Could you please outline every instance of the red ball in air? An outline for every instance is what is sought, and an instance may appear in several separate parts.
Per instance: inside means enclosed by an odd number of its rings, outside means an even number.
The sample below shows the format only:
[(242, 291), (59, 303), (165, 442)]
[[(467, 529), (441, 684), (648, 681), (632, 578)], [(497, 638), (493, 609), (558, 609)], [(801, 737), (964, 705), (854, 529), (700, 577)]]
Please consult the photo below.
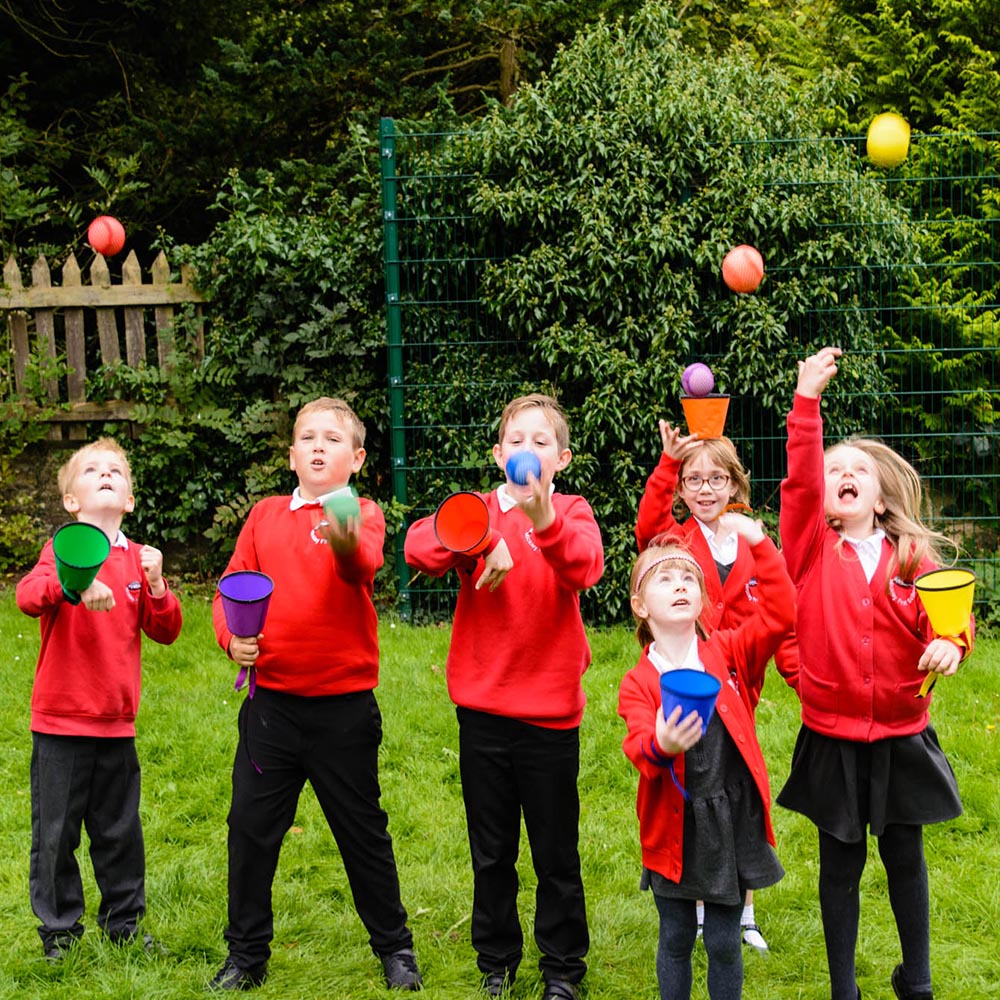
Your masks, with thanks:
[(118, 220), (111, 216), (103, 215), (94, 219), (88, 227), (87, 238), (90, 245), (95, 251), (106, 257), (118, 254), (124, 246), (126, 237), (124, 228)]

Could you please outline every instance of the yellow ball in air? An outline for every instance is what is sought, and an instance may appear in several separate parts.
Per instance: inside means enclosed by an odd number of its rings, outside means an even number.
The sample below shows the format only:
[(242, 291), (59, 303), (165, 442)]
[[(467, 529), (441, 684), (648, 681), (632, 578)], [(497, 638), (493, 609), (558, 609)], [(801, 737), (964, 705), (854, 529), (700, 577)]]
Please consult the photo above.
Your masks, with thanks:
[(879, 167), (892, 168), (900, 165), (906, 158), (908, 152), (910, 137), (910, 127), (902, 117), (891, 111), (876, 116), (870, 124), (867, 135), (867, 153), (870, 160)]

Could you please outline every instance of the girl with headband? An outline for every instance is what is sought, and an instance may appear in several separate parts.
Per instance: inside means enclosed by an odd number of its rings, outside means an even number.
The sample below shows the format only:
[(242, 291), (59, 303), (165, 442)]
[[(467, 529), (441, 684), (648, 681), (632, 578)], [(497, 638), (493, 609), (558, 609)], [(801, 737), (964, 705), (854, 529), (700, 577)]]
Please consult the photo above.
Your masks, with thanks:
[[(742, 992), (741, 918), (745, 891), (774, 884), (785, 874), (774, 850), (767, 771), (754, 728), (751, 682), (762, 670), (794, 623), (795, 592), (782, 558), (760, 524), (743, 514), (725, 513), (725, 526), (749, 545), (758, 568), (759, 612), (735, 629), (717, 629), (709, 635), (702, 621), (706, 597), (704, 575), (698, 560), (672, 536), (655, 537), (636, 560), (631, 576), (631, 604), (642, 651), (638, 664), (622, 679), (618, 709), (628, 728), (622, 749), (639, 772), (637, 807), (642, 855), (642, 888), (651, 890), (659, 915), (659, 940), (656, 965), (661, 1000), (690, 1000), (692, 981), (692, 954), (697, 935), (696, 900), (705, 900), (704, 942), (708, 958), (708, 990), (711, 1000), (738, 1000)], [(665, 717), (661, 699), (661, 675), (678, 668), (705, 671), (721, 683), (714, 711), (706, 722), (696, 711), (683, 716), (679, 705)]]

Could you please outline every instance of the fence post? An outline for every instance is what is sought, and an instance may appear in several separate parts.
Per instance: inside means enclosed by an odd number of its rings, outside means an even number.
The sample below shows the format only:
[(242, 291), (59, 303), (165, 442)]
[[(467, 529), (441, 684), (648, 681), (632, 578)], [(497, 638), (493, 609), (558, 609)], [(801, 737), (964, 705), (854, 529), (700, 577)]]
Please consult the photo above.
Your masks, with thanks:
[[(82, 307), (65, 307), (64, 318), (66, 357), (68, 367), (67, 378), (67, 399), (71, 404), (86, 402), (86, 361), (84, 316)], [(62, 287), (67, 288), (82, 288), (81, 272), (75, 254), (70, 253), (62, 269)], [(87, 427), (79, 425), (71, 425), (68, 429), (69, 440), (85, 440), (87, 435)]]
[[(398, 241), (395, 131), (393, 119), (382, 118), (380, 122), (380, 152), (384, 249), (384, 273), (387, 309), (387, 337), (392, 481), (394, 497), (399, 504), (407, 505), (405, 413), (405, 393), (403, 385), (402, 325), (400, 295), (400, 267)], [(398, 610), (402, 620), (409, 620), (411, 615), (410, 576), (404, 553), (405, 532), (399, 531), (395, 539), (395, 563), (399, 589)]]
[[(29, 350), (27, 328), (27, 317), (24, 311), (18, 310), (8, 312), (7, 317), (8, 325), (11, 335), (15, 381), (15, 393), (19, 399), (27, 399), (26, 379), (27, 361), (30, 354)], [(4, 265), (3, 273), (4, 284), (13, 292), (23, 291), (23, 285), (20, 270), (12, 253)]]

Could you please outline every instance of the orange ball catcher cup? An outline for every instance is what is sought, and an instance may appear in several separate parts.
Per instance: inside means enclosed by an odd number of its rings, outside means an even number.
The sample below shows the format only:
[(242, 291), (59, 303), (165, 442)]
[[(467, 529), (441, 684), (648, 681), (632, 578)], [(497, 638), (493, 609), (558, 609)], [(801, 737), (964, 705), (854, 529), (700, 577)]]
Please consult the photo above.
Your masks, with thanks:
[(706, 396), (682, 396), (681, 401), (689, 433), (698, 435), (703, 440), (723, 437), (730, 399), (728, 395), (715, 394)]
[(442, 501), (434, 515), (434, 531), (441, 545), (454, 552), (472, 556), (479, 555), (489, 544), (491, 535), (489, 513), (485, 500), (478, 494), (467, 491), (461, 491), (452, 494)]

